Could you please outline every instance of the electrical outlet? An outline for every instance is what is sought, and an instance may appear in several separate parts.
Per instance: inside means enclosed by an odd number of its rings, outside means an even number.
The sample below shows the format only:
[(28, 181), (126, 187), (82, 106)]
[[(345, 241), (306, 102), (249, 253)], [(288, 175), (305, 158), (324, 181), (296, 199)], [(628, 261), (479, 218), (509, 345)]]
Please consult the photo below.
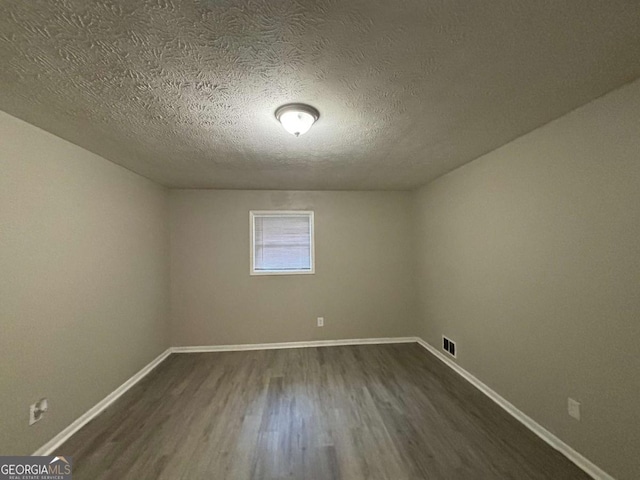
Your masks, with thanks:
[(30, 411), (29, 420), (29, 425), (32, 425), (39, 421), (43, 418), (44, 414), (48, 409), (48, 399), (44, 398), (38, 401), (30, 406), (29, 413)]
[(323, 327), (324, 325), (324, 318), (322, 317), (317, 317), (317, 326), (319, 327)]
[(568, 398), (568, 412), (570, 416), (579, 421), (580, 421), (581, 417), (581, 412), (580, 410), (581, 404), (577, 401), (571, 398)]

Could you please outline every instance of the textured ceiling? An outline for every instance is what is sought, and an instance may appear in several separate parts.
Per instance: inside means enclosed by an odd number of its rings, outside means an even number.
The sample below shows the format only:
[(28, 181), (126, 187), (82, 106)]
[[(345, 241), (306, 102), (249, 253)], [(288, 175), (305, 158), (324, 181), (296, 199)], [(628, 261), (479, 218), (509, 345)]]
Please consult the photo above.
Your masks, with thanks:
[[(640, 2), (615, 0), (546, 1), (534, 0), (237, 0), (180, 1), (176, 0), (0, 0), (0, 108), (160, 183), (174, 187), (300, 189), (405, 189), (421, 185), (596, 97), (640, 76)], [(298, 139), (286, 133), (272, 116), (277, 106), (290, 102), (307, 102), (319, 109), (322, 117), (310, 132)]]

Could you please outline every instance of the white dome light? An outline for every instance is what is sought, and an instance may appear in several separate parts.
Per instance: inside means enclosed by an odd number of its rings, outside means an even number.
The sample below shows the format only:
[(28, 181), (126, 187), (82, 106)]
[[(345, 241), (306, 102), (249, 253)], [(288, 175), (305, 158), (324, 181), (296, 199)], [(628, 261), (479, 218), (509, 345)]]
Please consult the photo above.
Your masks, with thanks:
[(319, 112), (314, 108), (308, 105), (300, 104), (288, 104), (280, 107), (276, 110), (275, 115), (286, 131), (296, 136), (302, 135), (307, 132), (319, 117)]

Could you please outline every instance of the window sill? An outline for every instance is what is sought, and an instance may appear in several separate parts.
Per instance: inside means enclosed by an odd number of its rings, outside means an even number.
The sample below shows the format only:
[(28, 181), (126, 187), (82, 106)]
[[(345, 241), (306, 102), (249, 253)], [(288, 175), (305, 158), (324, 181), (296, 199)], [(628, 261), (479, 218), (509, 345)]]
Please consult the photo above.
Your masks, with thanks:
[(252, 276), (272, 276), (279, 275), (277, 276), (286, 275), (310, 275), (315, 274), (315, 270), (297, 270), (295, 271), (251, 271), (250, 274)]

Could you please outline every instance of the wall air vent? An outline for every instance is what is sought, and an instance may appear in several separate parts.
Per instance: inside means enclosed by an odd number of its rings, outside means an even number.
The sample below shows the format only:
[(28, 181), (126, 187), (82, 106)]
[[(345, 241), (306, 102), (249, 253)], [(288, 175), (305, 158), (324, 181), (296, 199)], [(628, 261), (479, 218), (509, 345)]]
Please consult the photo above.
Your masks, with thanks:
[(455, 342), (451, 340), (443, 335), (442, 337), (443, 341), (442, 346), (443, 350), (445, 351), (455, 358), (457, 354)]

